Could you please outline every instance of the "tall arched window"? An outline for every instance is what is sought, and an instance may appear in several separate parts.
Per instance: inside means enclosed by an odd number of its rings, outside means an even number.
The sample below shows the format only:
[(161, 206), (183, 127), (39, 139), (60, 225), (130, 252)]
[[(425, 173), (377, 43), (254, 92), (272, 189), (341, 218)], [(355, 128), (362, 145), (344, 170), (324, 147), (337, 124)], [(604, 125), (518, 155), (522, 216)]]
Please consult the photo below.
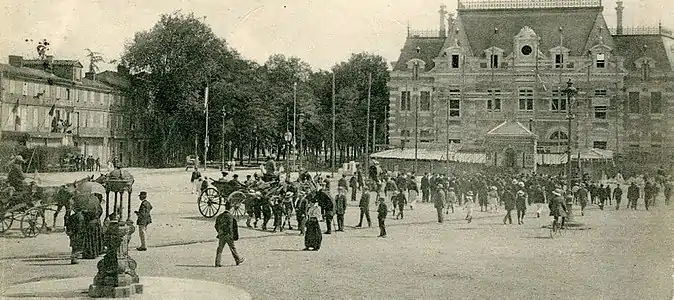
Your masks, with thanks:
[(564, 141), (568, 140), (568, 135), (564, 132), (560, 131), (556, 131), (550, 135), (550, 140), (555, 141)]

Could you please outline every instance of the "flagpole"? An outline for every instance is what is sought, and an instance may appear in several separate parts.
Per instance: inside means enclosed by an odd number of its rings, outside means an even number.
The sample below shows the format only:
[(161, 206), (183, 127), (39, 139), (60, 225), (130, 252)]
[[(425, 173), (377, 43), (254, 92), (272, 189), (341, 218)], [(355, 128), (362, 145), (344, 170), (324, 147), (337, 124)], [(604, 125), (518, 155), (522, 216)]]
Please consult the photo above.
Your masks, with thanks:
[(335, 125), (336, 121), (335, 102), (335, 71), (333, 71), (332, 78), (332, 149), (331, 172), (334, 178), (334, 171), (336, 155), (335, 150)]
[(209, 143), (208, 134), (209, 115), (208, 106), (208, 102), (209, 88), (208, 83), (205, 89), (205, 106), (206, 118), (205, 129), (204, 150), (204, 170), (208, 169), (207, 168), (207, 155)]
[(296, 169), (297, 157), (297, 147), (296, 149), (297, 141), (296, 137), (297, 135), (296, 129), (297, 127), (297, 103), (296, 96), (297, 86), (297, 82), (294, 82), (293, 85), (293, 138), (292, 144), (293, 148), (293, 155), (294, 153), (295, 157), (293, 160), (293, 169)]
[[(369, 170), (369, 155), (370, 151), (369, 144), (369, 128), (370, 114), (371, 92), (372, 79), (372, 75), (370, 72), (368, 75), (368, 87), (367, 110), (366, 132), (365, 147), (365, 155), (366, 153), (365, 162), (365, 171)], [(373, 141), (372, 148), (374, 152), (374, 147), (374, 132), (373, 135)]]

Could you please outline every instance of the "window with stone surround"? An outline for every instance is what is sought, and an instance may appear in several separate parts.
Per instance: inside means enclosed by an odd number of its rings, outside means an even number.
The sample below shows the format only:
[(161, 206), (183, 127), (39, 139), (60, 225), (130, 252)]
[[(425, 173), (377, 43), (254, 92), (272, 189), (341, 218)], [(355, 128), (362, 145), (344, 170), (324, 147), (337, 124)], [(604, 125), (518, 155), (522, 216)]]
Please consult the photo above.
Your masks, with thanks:
[(486, 107), (488, 111), (495, 111), (497, 112), (501, 110), (501, 105), (502, 97), (501, 90), (488, 90), (489, 98), (487, 101), (487, 107)]
[(409, 91), (402, 91), (401, 93), (400, 110), (403, 111), (409, 111), (411, 107), (411, 98), (410, 100), (411, 92)]
[(449, 114), (450, 118), (456, 118), (460, 117), (460, 106), (461, 106), (460, 102), (461, 92), (460, 90), (450, 90), (449, 95)]
[(534, 105), (533, 90), (531, 89), (520, 89), (519, 92), (519, 110), (522, 111), (533, 111), (534, 109)]
[(640, 113), (640, 93), (638, 92), (629, 92), (628, 97), (628, 101), (629, 113)]
[(651, 113), (655, 114), (659, 114), (663, 111), (662, 107), (663, 105), (662, 100), (662, 96), (661, 92), (651, 92), (650, 107), (650, 109)]
[(551, 105), (550, 110), (553, 112), (565, 112), (567, 109), (567, 99), (565, 93), (561, 90), (557, 89), (553, 89), (551, 95)]
[(430, 91), (421, 91), (420, 94), (420, 103), (419, 110), (422, 111), (429, 111), (430, 109), (430, 101), (431, 96)]
[(596, 119), (600, 119), (604, 120), (607, 119), (607, 106), (595, 106), (594, 109), (594, 118)]

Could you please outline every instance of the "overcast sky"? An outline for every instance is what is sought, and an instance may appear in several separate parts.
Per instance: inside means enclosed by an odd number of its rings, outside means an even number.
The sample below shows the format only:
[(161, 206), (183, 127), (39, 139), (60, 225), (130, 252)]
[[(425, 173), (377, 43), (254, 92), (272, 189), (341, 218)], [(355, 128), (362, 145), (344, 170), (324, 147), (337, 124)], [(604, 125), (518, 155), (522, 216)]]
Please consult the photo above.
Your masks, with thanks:
[[(35, 42), (26, 44), (25, 39), (39, 40), (46, 37), (52, 44), (51, 52), (58, 59), (78, 59), (87, 67), (85, 47), (102, 53), (106, 59), (120, 58), (126, 42), (131, 40), (135, 32), (149, 29), (158, 21), (161, 14), (180, 10), (204, 17), (217, 35), (226, 39), (228, 43), (245, 57), (263, 63), (270, 54), (281, 53), (290, 56), (297, 56), (311, 64), (314, 69), (327, 69), (336, 63), (348, 58), (350, 53), (365, 51), (381, 55), (390, 61), (395, 61), (404, 42), (407, 23), (417, 29), (438, 29), (438, 11), (440, 3), (445, 3), (450, 11), (455, 11), (457, 0), (313, 0), (197, 0), (193, 1), (179, 0), (3, 0), (1, 5), (6, 15), (0, 19), (0, 62), (7, 62), (7, 55), (14, 54), (35, 57)], [(660, 19), (668, 28), (674, 28), (674, 0), (625, 0), (625, 26), (644, 25), (656, 25)], [(604, 14), (610, 28), (615, 26), (615, 0), (603, 0)], [(102, 69), (111, 69), (111, 65), (104, 65)]]

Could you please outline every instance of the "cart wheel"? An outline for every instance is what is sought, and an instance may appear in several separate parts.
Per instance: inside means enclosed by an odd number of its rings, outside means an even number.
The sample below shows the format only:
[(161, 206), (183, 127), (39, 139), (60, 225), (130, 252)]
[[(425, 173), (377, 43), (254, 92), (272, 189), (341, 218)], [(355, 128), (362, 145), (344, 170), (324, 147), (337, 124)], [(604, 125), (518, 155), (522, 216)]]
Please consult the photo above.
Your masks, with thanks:
[(233, 216), (238, 219), (243, 217), (246, 215), (245, 206), (244, 202), (245, 202), (247, 196), (243, 193), (239, 191), (235, 191), (228, 196), (226, 200), (227, 202), (231, 203)]
[(2, 219), (1, 221), (0, 219), (0, 233), (4, 233), (5, 232), (10, 228), (13, 223), (14, 219), (13, 213), (11, 212), (7, 213), (5, 213)]
[(21, 231), (24, 237), (34, 237), (40, 234), (42, 228), (45, 224), (44, 213), (38, 208), (32, 208), (25, 212), (25, 213), (21, 219)]
[(205, 217), (210, 218), (214, 217), (219, 210), (221, 205), (219, 193), (217, 189), (210, 187), (203, 191), (200, 195), (198, 199), (198, 205), (200, 213)]

